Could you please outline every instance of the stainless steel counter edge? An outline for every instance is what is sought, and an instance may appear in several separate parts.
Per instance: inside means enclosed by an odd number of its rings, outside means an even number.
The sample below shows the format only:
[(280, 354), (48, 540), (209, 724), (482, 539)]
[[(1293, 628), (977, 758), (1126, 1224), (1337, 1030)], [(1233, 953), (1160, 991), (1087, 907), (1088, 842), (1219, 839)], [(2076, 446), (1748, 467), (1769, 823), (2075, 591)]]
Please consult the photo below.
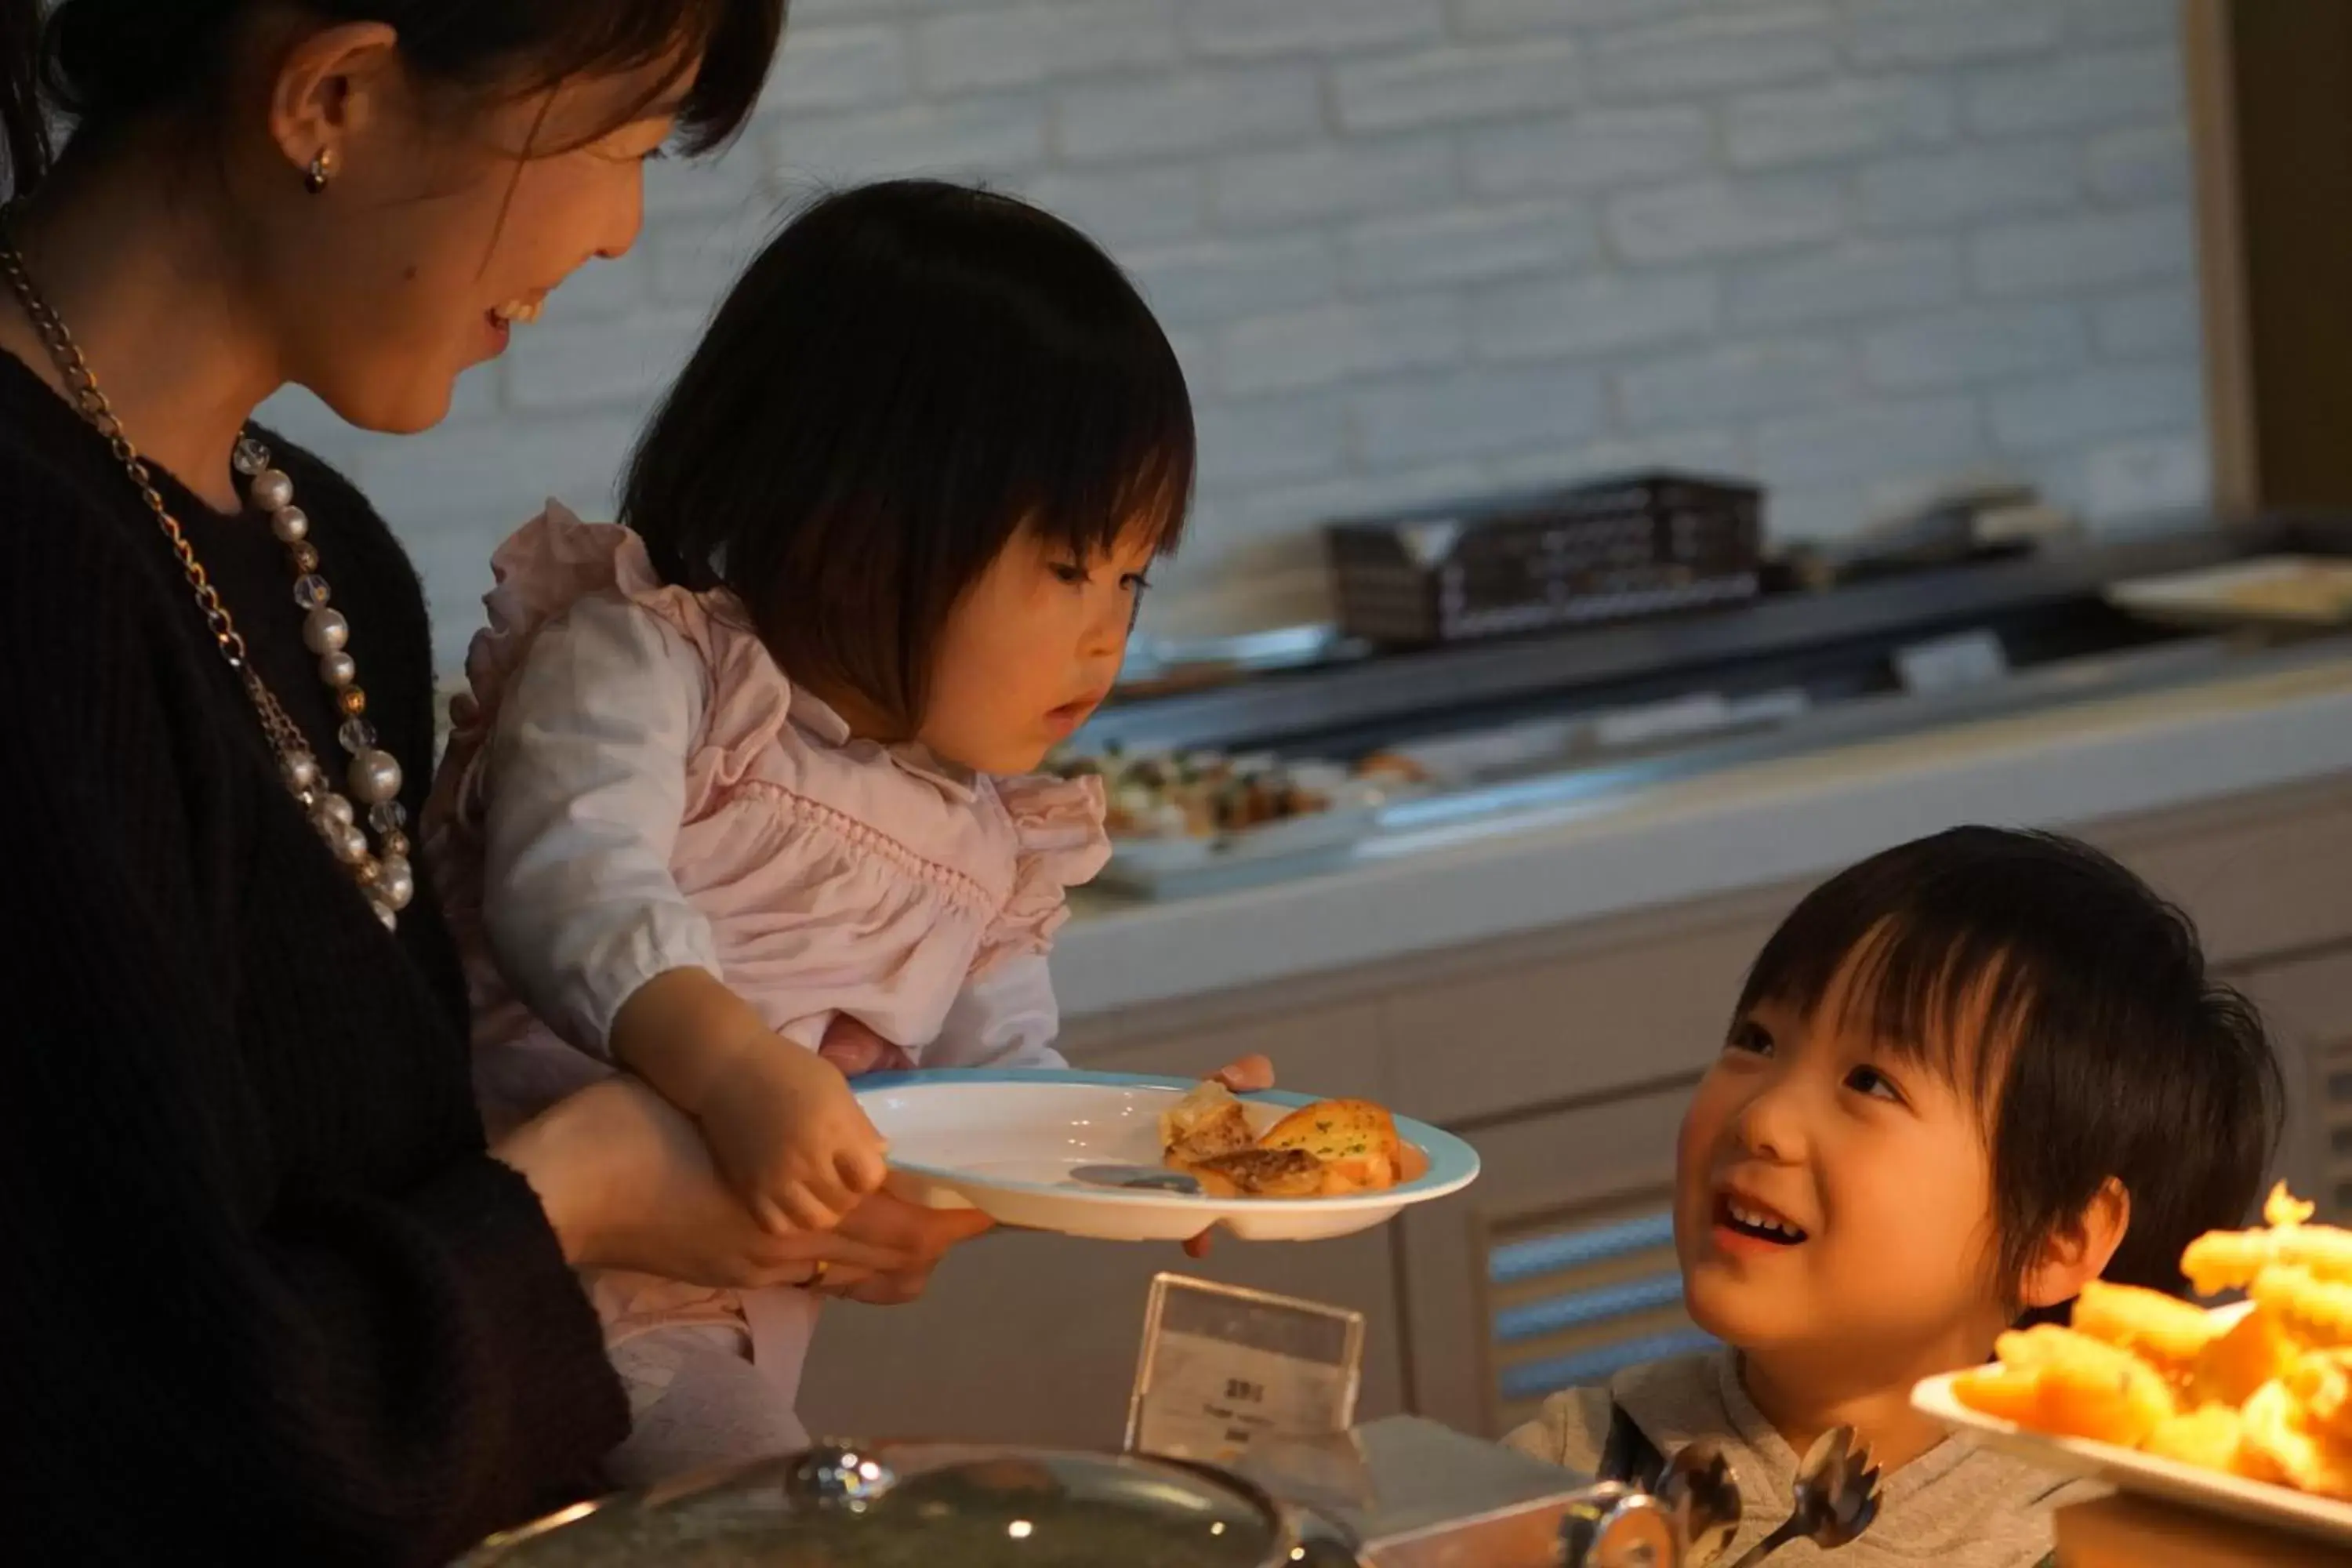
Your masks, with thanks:
[(2054, 547), (2022, 559), (1955, 568), (1815, 594), (1782, 594), (1727, 612), (1638, 619), (1560, 634), (1392, 652), (1385, 658), (1340, 663), (1278, 679), (1117, 704), (1097, 715), (1077, 739), (1085, 746), (1145, 742), (1151, 745), (1250, 744), (1301, 726), (1309, 714), (1316, 727), (1339, 727), (1447, 709), (1466, 691), (1495, 700), (1734, 660), (1746, 660), (1935, 625), (1961, 625), (1979, 617), (2077, 598), (2113, 582), (2217, 564), (2287, 536), (2275, 529), (2173, 529)]
[(1420, 849), (1329, 874), (1213, 897), (1081, 913), (1062, 931), (1052, 961), (1064, 1016), (1071, 1019), (1465, 945), (1625, 911), (1826, 873), (1885, 847), (1963, 822), (2060, 826), (2181, 806), (2352, 770), (2352, 658), (1994, 720), (1748, 766), (1424, 839)]

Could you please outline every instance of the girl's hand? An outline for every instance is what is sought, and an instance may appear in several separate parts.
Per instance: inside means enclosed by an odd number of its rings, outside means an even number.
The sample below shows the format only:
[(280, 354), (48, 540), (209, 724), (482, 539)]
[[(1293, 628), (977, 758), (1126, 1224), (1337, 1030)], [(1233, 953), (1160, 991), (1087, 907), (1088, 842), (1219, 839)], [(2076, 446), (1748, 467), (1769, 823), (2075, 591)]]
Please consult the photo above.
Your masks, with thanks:
[(768, 1037), (758, 1047), (741, 1052), (715, 1076), (694, 1110), (713, 1158), (761, 1222), (774, 1232), (831, 1229), (866, 1196), (879, 1190), (887, 1174), (883, 1142), (835, 1065), (778, 1037)]
[(861, 1235), (772, 1230), (759, 1224), (719, 1174), (698, 1127), (664, 1099), (633, 1079), (621, 1077), (595, 1085), (564, 1100), (500, 1141), (491, 1152), (531, 1183), (572, 1265), (627, 1268), (707, 1286), (744, 1289), (811, 1282), (820, 1273), (827, 1289), (856, 1290), (877, 1279), (898, 1279), (927, 1269), (945, 1245), (918, 1246), (932, 1237), (916, 1227), (869, 1227)]
[(883, 1144), (837, 1068), (773, 1033), (751, 1005), (707, 971), (689, 966), (667, 972), (637, 988), (614, 1016), (608, 1041), (613, 1055), (700, 1126), (714, 1159), (761, 1222), (774, 1231), (828, 1228), (863, 1195), (878, 1189), (885, 1176)]
[[(1211, 1078), (1237, 1093), (1268, 1089), (1275, 1086), (1276, 1073), (1270, 1059), (1261, 1054), (1252, 1054), (1229, 1064), (1212, 1074)], [(1187, 1255), (1198, 1258), (1209, 1255), (1213, 1231), (1203, 1233), (1185, 1242), (1182, 1247)]]

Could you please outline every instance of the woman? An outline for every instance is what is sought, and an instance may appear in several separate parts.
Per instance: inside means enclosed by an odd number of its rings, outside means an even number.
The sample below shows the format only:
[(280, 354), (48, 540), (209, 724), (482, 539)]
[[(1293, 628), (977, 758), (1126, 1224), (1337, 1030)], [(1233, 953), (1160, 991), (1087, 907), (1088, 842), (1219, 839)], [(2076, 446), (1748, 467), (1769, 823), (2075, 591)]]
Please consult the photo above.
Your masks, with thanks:
[[(461, 985), (446, 931), (407, 850), (431, 762), (429, 642), (415, 574), (373, 510), (330, 468), (247, 424), (260, 401), (291, 381), (366, 428), (413, 432), (443, 417), (453, 381), (583, 260), (625, 251), (638, 232), (642, 161), (675, 136), (694, 152), (719, 143), (750, 112), (781, 31), (782, 0), (68, 0), (43, 27), (40, 0), (0, 0), (11, 203), (0, 238), (0, 942), (12, 984), (0, 1045), (0, 1231), (9, 1246), (0, 1380), (0, 1533), (26, 1561), (163, 1562), (264, 1542), (273, 1559), (340, 1563), (441, 1562), (486, 1532), (587, 1492), (626, 1415), (570, 1265), (600, 1263), (734, 1285), (826, 1279), (870, 1300), (904, 1300), (967, 1224), (872, 1202), (834, 1236), (765, 1236), (713, 1177), (693, 1129), (640, 1090), (600, 1087), (486, 1150), (468, 1092)], [(76, 124), (53, 169), (44, 127), (54, 108)]]

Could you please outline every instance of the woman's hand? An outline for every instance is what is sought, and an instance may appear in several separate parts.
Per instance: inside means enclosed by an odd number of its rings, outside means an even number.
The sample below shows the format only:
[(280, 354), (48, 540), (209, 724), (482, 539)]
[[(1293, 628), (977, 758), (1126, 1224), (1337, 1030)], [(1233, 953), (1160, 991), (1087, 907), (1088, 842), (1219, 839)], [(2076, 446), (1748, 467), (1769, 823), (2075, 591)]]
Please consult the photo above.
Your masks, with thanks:
[[(1268, 1089), (1274, 1087), (1276, 1079), (1275, 1069), (1269, 1058), (1260, 1054), (1252, 1054), (1237, 1059), (1211, 1074), (1212, 1079), (1237, 1093)], [(1209, 1255), (1213, 1231), (1203, 1233), (1186, 1241), (1182, 1247), (1188, 1256), (1198, 1258)]]
[(907, 1052), (856, 1019), (846, 1015), (836, 1015), (823, 1038), (817, 1054), (835, 1066), (845, 1078), (853, 1079), (868, 1073), (909, 1071), (916, 1066)]
[(1270, 1059), (1262, 1054), (1252, 1054), (1237, 1059), (1210, 1075), (1212, 1079), (1237, 1093), (1271, 1089), (1276, 1085), (1276, 1073)]
[(993, 1222), (977, 1210), (932, 1210), (880, 1193), (866, 1197), (844, 1219), (836, 1234), (908, 1258), (906, 1267), (847, 1279), (829, 1277), (825, 1289), (868, 1305), (899, 1305), (918, 1299), (927, 1288), (932, 1269), (948, 1250), (992, 1228)]
[(940, 1226), (845, 1223), (840, 1231), (771, 1230), (760, 1224), (718, 1173), (696, 1124), (662, 1097), (633, 1079), (621, 1076), (570, 1097), (500, 1141), (491, 1152), (521, 1173), (537, 1192), (569, 1259), (575, 1266), (621, 1268), (709, 1286), (745, 1289), (822, 1281), (828, 1289), (854, 1290), (877, 1279), (901, 1280), (926, 1273), (948, 1244), (981, 1227), (950, 1215)]

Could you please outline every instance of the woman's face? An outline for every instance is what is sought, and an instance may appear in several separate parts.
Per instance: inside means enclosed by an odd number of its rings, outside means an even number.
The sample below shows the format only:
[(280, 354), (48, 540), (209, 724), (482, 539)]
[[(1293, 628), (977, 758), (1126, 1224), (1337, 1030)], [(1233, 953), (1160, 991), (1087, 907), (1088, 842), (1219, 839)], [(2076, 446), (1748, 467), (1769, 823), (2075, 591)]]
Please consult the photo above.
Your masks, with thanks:
[(331, 179), (323, 192), (310, 196), (281, 154), (265, 177), (279, 180), (278, 221), (247, 249), (252, 297), (263, 301), (284, 380), (305, 385), (353, 426), (403, 434), (427, 428), (445, 416), (457, 376), (503, 351), (512, 330), (528, 330), (541, 302), (587, 260), (625, 253), (641, 228), (644, 164), (663, 146), (693, 70), (666, 60), (628, 74), (575, 80), (504, 102), (416, 84), (395, 60), (347, 92)]

